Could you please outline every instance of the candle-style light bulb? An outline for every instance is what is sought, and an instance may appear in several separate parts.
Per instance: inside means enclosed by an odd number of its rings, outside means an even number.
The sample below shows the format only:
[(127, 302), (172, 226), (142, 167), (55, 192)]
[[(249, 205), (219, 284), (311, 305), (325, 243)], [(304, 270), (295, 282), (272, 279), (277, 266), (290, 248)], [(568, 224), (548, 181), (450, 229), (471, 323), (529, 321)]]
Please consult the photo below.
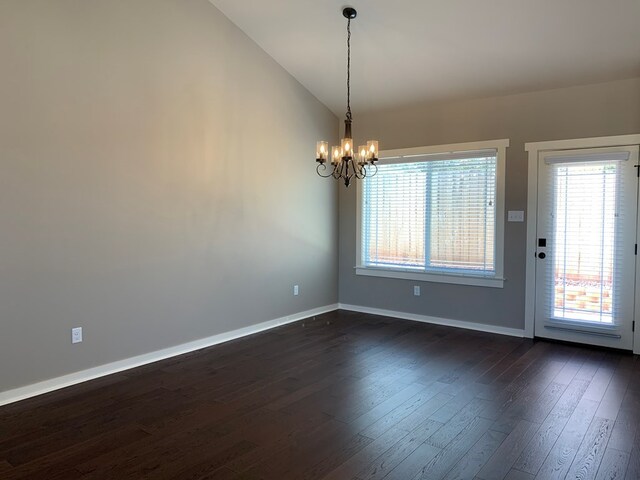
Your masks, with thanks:
[(333, 146), (332, 148), (332, 152), (331, 163), (335, 165), (336, 164), (337, 164), (341, 161), (342, 155), (341, 148), (338, 146)]
[(341, 143), (342, 151), (344, 157), (352, 157), (353, 155), (353, 146), (352, 139), (347, 137), (343, 138)]
[(327, 159), (328, 151), (328, 142), (324, 141), (319, 141), (318, 143), (317, 141), (316, 157), (316, 161), (320, 163), (324, 163)]
[(364, 145), (362, 145), (358, 147), (358, 161), (359, 165), (363, 165), (366, 164), (368, 155), (367, 154), (367, 147)]
[(367, 143), (367, 150), (368, 160), (370, 161), (374, 161), (378, 160), (378, 141), (374, 140), (369, 140)]

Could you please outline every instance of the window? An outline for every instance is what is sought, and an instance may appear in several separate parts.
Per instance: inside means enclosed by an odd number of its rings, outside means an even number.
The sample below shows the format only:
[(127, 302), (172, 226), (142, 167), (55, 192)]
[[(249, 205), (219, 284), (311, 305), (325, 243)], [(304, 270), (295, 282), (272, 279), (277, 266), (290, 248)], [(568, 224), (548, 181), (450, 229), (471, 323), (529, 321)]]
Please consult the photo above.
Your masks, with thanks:
[(502, 271), (504, 216), (504, 169), (507, 140), (434, 147), (424, 147), (382, 152), (377, 174), (362, 181), (358, 193), (359, 243), (357, 274), (485, 286), (503, 287)]
[(624, 202), (619, 201), (624, 196), (623, 163), (629, 159), (629, 152), (550, 156), (545, 158), (545, 163), (549, 165), (550, 202), (555, 213), (547, 216), (548, 228), (551, 232), (553, 271), (549, 275), (551, 318), (557, 320), (589, 321), (612, 325), (616, 316), (616, 297), (623, 271), (620, 262), (624, 261), (624, 218), (627, 214)]

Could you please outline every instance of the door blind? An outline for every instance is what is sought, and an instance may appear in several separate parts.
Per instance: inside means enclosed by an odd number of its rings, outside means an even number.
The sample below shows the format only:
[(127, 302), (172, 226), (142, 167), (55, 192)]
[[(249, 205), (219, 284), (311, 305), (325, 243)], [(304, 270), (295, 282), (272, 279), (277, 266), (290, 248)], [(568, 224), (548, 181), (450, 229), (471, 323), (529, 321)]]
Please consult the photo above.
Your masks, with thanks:
[(549, 308), (551, 319), (588, 322), (612, 326), (616, 324), (616, 294), (622, 256), (621, 245), (622, 221), (625, 214), (624, 207), (619, 200), (622, 194), (621, 160), (603, 161), (596, 157), (593, 161), (551, 162), (552, 212), (550, 219), (552, 268), (548, 269), (550, 277), (547, 284), (552, 290), (547, 297), (550, 301)]

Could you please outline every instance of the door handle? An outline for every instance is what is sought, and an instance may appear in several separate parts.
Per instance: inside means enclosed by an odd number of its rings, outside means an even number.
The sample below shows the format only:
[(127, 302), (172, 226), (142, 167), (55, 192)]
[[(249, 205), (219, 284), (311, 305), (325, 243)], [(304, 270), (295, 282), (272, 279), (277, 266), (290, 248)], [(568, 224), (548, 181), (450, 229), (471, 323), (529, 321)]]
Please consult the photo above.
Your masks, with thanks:
[(546, 254), (544, 252), (540, 252), (538, 255), (539, 260), (540, 259), (544, 259), (546, 258)]

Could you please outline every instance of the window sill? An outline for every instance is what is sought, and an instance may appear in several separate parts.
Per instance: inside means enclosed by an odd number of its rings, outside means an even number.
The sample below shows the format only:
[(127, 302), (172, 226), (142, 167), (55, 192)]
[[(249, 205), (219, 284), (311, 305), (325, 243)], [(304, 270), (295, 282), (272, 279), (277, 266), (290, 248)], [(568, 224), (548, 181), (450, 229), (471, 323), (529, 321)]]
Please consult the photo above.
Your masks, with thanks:
[(400, 270), (355, 266), (356, 275), (390, 278), (430, 282), (487, 287), (496, 288), (503, 288), (505, 278), (495, 277), (487, 277), (467, 275), (458, 275), (434, 273), (428, 273), (404, 270)]

